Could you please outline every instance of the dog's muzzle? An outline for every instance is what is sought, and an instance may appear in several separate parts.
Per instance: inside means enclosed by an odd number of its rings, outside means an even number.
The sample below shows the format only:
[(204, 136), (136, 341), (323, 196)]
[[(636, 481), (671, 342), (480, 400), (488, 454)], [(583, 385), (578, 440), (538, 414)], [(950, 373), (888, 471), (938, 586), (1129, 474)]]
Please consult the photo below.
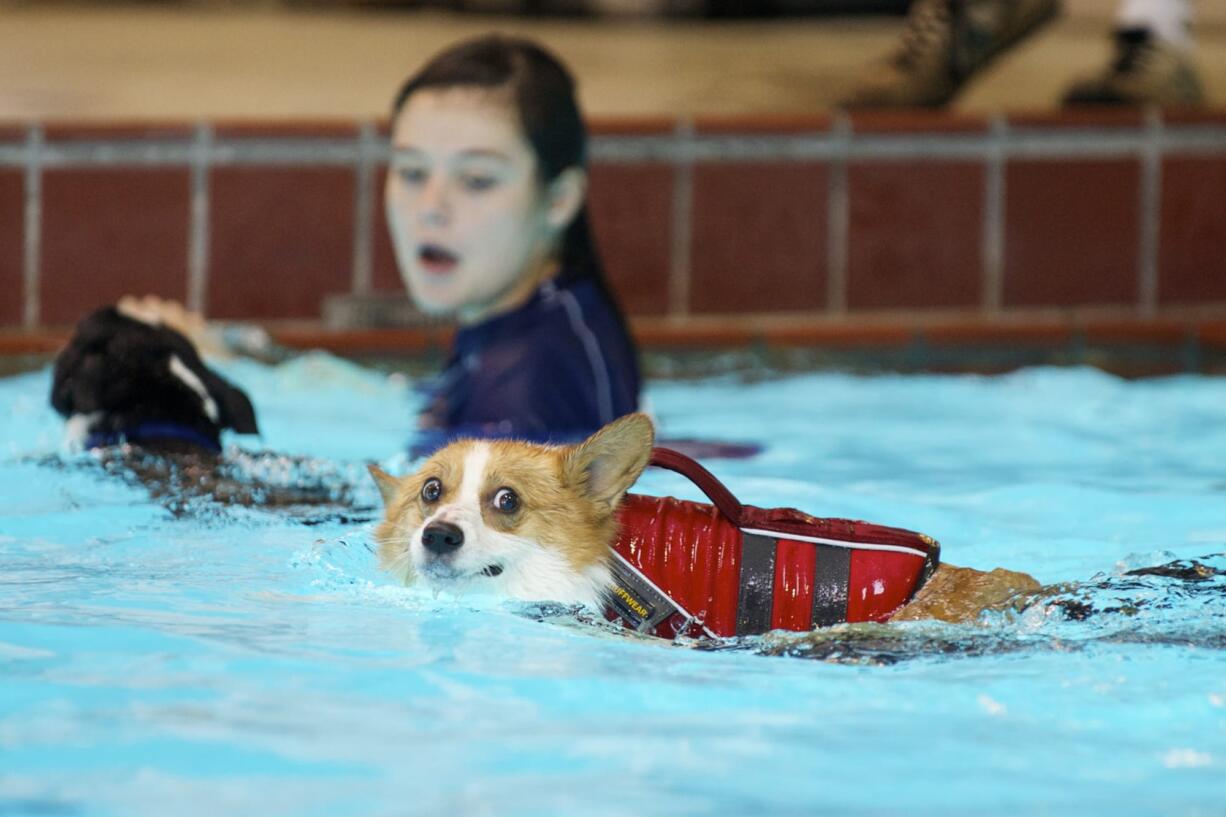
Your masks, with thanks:
[(478, 575), (490, 578), (503, 574), (504, 568), (501, 564), (492, 563), (470, 574), (455, 568), (453, 556), (463, 545), (465, 538), (463, 530), (453, 523), (440, 521), (429, 524), (423, 529), (421, 537), (423, 547), (427, 553), (426, 560), (423, 570), (433, 578), (441, 580), (453, 580)]

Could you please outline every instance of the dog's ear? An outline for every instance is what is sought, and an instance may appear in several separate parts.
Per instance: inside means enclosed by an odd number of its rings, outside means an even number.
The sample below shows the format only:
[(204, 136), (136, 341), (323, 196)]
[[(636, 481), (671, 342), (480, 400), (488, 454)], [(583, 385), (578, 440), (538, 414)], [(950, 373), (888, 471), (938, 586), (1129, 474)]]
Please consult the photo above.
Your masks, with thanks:
[(386, 508), (391, 507), (399, 492), (400, 480), (384, 471), (378, 465), (369, 464), (368, 469), (379, 490)]
[(196, 377), (204, 387), (206, 394), (200, 396), (202, 400), (208, 397), (217, 408), (218, 417), (209, 417), (219, 429), (230, 428), (241, 434), (259, 434), (254, 406), (245, 392), (208, 367), (200, 356), (198, 351), (188, 338), (170, 326), (158, 326), (155, 330), (165, 346), (172, 350), (171, 371), (183, 381), (183, 375), (175, 371), (173, 360), (177, 359), (180, 365)]
[(205, 379), (206, 388), (209, 394), (220, 408), (220, 416), (219, 425), (224, 428), (228, 427), (241, 434), (260, 434), (254, 407), (246, 393), (241, 389), (201, 364), (201, 368), (208, 375)]
[(624, 494), (637, 479), (649, 462), (654, 441), (654, 431), (651, 421), (645, 414), (635, 413), (623, 417), (605, 426), (582, 443), (570, 449), (565, 455), (564, 472), (567, 483), (583, 494), (599, 503), (605, 504), (611, 513)]

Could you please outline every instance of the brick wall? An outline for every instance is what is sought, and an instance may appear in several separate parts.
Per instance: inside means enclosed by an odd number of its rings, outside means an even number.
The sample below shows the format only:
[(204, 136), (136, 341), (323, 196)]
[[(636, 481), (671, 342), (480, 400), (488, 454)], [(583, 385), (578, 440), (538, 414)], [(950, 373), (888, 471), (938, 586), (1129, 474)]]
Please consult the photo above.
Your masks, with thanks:
[[(1068, 327), (1069, 322), (1197, 327), (1226, 320), (1226, 113), (1100, 112), (984, 119), (915, 113), (771, 118), (594, 121), (591, 208), (612, 284), (646, 336), (708, 338), (729, 332), (830, 332), (842, 327), (942, 327)], [(388, 150), (382, 123), (0, 125), (0, 327), (28, 332), (71, 324), (84, 310), (128, 292), (152, 292), (182, 300), (212, 317), (273, 322), (318, 320), (327, 295), (401, 292), (382, 213), (381, 184)]]

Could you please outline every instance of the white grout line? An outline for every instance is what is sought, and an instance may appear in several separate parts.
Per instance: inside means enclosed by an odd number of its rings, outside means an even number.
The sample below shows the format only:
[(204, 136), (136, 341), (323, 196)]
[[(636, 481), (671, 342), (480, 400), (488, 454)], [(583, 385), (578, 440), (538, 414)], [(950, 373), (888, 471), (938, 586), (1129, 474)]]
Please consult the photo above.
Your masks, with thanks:
[[(353, 166), (361, 148), (355, 139), (312, 137), (269, 139), (212, 139), (206, 154), (209, 165), (260, 165)], [(87, 166), (134, 166), (147, 167), (191, 165), (197, 148), (191, 138), (168, 139), (143, 139), (87, 140), (64, 143), (43, 143), (41, 162), (48, 167)], [(20, 145), (0, 145), (0, 165), (25, 165), (25, 148)], [(375, 150), (376, 154), (386, 154), (386, 146)]]
[(359, 129), (358, 142), (359, 148), (355, 171), (355, 192), (353, 230), (354, 237), (353, 248), (352, 293), (358, 295), (368, 295), (373, 289), (374, 200), (376, 195), (375, 162), (375, 153), (378, 147), (375, 126), (369, 122), (363, 122)]
[(39, 324), (41, 315), (40, 287), (41, 267), (42, 189), (42, 150), (44, 143), (44, 131), (40, 125), (33, 124), (28, 127), (24, 151), (25, 155), (24, 262), (23, 274), (24, 282), (24, 301), (23, 322), (26, 327), (33, 328)]
[[(893, 160), (946, 161), (953, 159), (986, 159), (1002, 145), (1008, 158), (1134, 158), (1150, 135), (1142, 128), (1010, 128), (1000, 137), (989, 132), (976, 134), (866, 134), (856, 136), (845, 146), (837, 133), (793, 135), (705, 135), (681, 140), (675, 136), (610, 136), (594, 138), (591, 153), (594, 162), (617, 164), (650, 161), (673, 162), (689, 161), (728, 162), (775, 160), (833, 160), (844, 156), (853, 161)], [(1226, 153), (1226, 125), (1189, 125), (1166, 128), (1163, 141), (1165, 154), (1220, 154)]]
[(985, 178), (982, 244), (982, 309), (988, 313), (998, 313), (1003, 305), (1006, 190), (1005, 171), (1005, 146), (1008, 130), (1007, 120), (1001, 115), (995, 115), (991, 122), (989, 134), (991, 149), (986, 159), (984, 170)]
[(831, 130), (840, 149), (830, 159), (827, 192), (827, 312), (834, 315), (844, 314), (847, 310), (847, 291), (850, 206), (848, 184), (848, 167), (849, 149), (852, 139), (852, 130), (850, 119), (845, 112), (840, 111), (835, 114)]
[[(689, 158), (677, 158), (673, 164), (672, 226), (670, 258), (669, 293), (669, 316), (682, 317), (689, 313), (692, 269), (691, 246), (693, 222), (693, 160)], [(693, 126), (689, 119), (680, 116), (677, 122), (673, 138), (682, 143), (694, 140)]]
[(190, 211), (188, 246), (188, 264), (187, 309), (206, 315), (207, 305), (210, 226), (209, 219), (210, 199), (209, 176), (209, 152), (212, 139), (212, 128), (206, 123), (202, 122), (197, 125), (193, 138), (191, 164)]
[(1156, 314), (1158, 303), (1160, 229), (1162, 189), (1163, 124), (1159, 113), (1152, 108), (1146, 111), (1145, 132), (1147, 137), (1142, 144), (1138, 220), (1138, 280), (1137, 284), (1138, 310), (1143, 317), (1151, 318)]
[[(843, 157), (856, 161), (911, 159), (916, 160), (984, 159), (1000, 148), (993, 134), (868, 134), (857, 136), (845, 145), (837, 133), (790, 135), (694, 135), (690, 126), (681, 124), (671, 136), (601, 136), (592, 138), (590, 157), (596, 163), (761, 161), (766, 160), (828, 160)], [(1008, 158), (1135, 158), (1152, 136), (1147, 128), (1009, 128), (1003, 143)], [(213, 139), (208, 158), (211, 165), (261, 165), (354, 166), (363, 149), (358, 139), (300, 137), (260, 139)], [(194, 146), (188, 139), (123, 139), (44, 144), (40, 152), (43, 167), (80, 166), (158, 166), (191, 164)], [(1177, 125), (1163, 129), (1163, 154), (1226, 154), (1226, 125)], [(27, 144), (0, 144), (0, 166), (26, 166)], [(386, 160), (388, 149), (380, 140), (371, 151), (376, 164)]]

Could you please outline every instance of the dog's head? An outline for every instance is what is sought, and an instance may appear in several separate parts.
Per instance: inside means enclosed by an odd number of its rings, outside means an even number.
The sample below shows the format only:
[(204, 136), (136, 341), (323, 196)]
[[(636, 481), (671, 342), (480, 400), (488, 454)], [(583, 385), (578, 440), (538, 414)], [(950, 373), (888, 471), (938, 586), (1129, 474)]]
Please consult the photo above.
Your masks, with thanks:
[(419, 579), (432, 588), (456, 591), (485, 590), (516, 599), (597, 605), (610, 582), (608, 551), (616, 532), (615, 512), (623, 496), (649, 463), (654, 437), (651, 421), (644, 414), (632, 414), (613, 422), (576, 446), (549, 446), (509, 441), (460, 440), (435, 453), (415, 474), (398, 480), (372, 465), (370, 469), (383, 496), (387, 515), (376, 531), (381, 565), (406, 583)]
[(205, 366), (192, 343), (177, 331), (159, 323), (128, 314), (114, 307), (105, 307), (80, 320), (68, 345), (56, 358), (51, 398), (52, 406), (69, 421), (69, 434), (131, 435), (142, 429), (186, 429), (184, 436), (217, 444), (221, 429), (231, 428), (240, 433), (258, 433), (254, 410), (247, 395)]

